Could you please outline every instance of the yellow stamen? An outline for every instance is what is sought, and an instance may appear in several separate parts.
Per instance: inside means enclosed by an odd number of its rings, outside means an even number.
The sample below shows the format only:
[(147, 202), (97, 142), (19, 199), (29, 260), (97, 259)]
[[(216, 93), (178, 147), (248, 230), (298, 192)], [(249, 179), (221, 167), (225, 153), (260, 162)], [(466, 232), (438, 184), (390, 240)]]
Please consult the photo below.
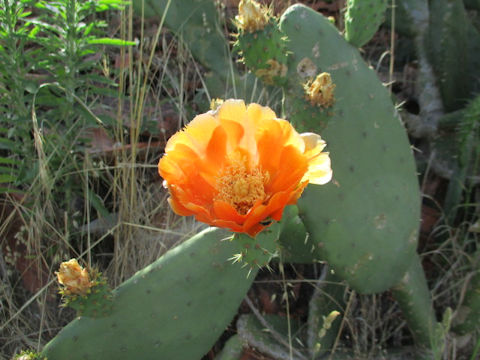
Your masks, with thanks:
[(230, 160), (230, 164), (221, 170), (217, 179), (217, 186), (218, 192), (214, 200), (225, 201), (234, 207), (238, 213), (245, 215), (253, 206), (259, 200), (264, 200), (266, 197), (264, 186), (265, 182), (268, 181), (268, 174), (261, 171), (257, 166), (250, 169), (247, 167), (245, 159), (234, 159)]

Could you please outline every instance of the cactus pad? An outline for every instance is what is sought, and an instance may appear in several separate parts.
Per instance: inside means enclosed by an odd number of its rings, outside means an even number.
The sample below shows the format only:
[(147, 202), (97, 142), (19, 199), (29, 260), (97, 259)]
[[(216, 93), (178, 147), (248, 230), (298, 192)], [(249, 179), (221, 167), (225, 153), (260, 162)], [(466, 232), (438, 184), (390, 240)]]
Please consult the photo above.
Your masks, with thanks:
[(251, 269), (267, 266), (271, 258), (277, 254), (277, 250), (280, 227), (280, 224), (275, 222), (254, 237), (251, 237), (246, 234), (238, 233), (234, 235), (232, 241), (237, 242), (242, 250), (239, 253), (235, 254), (233, 258), (234, 262), (239, 262)]
[(94, 285), (89, 289), (85, 295), (63, 295), (64, 305), (72, 308), (76, 310), (78, 316), (83, 316), (95, 318), (107, 316), (109, 315), (112, 309), (112, 290), (108, 285), (105, 278), (100, 274), (102, 273), (95, 272), (93, 276), (94, 280)]
[(287, 68), (286, 64), (287, 60), (286, 43), (284, 36), (279, 30), (277, 24), (271, 19), (267, 25), (261, 30), (250, 32), (244, 31), (240, 29), (234, 47), (242, 56), (241, 60), (256, 76), (260, 78), (266, 83), (270, 85), (275, 84), (280, 85), (284, 83), (287, 72)]
[(114, 291), (112, 314), (101, 318), (79, 317), (68, 325), (49, 343), (45, 347), (41, 354), (51, 360), (90, 360), (166, 359), (173, 360), (200, 359), (211, 347), (235, 315), (238, 307), (255, 276), (247, 277), (248, 270), (228, 260), (231, 255), (239, 250), (238, 243), (231, 241), (222, 241), (230, 236), (229, 232), (210, 228), (200, 233), (168, 252), (151, 265), (140, 271)]
[(383, 23), (388, 4), (386, 0), (347, 0), (347, 10), (345, 14), (345, 39), (351, 44), (357, 47), (360, 47), (367, 43), (373, 36), (381, 24)]
[[(343, 40), (335, 27), (322, 15), (302, 5), (294, 5), (287, 10), (281, 19), (280, 28), (288, 37), (291, 54), (289, 68), (298, 70), (300, 63), (308, 63), (316, 68), (316, 72), (329, 72), (335, 85), (335, 103), (328, 114), (312, 117), (307, 125), (311, 128), (326, 121), (326, 128), (321, 134), (328, 144), (334, 177), (333, 182), (321, 187), (310, 185), (298, 203), (300, 215), (310, 235), (317, 245), (321, 258), (329, 263), (340, 277), (347, 280), (350, 286), (362, 293), (368, 293), (384, 291), (400, 280), (408, 268), (416, 250), (418, 228), (420, 217), (420, 197), (415, 165), (406, 132), (397, 116), (389, 94), (373, 72), (363, 61), (358, 51)], [(299, 101), (296, 94), (302, 90), (301, 83), (302, 73), (288, 74), (290, 82), (286, 110), (290, 110), (289, 101)], [(288, 117), (296, 125), (305, 123), (294, 110)]]

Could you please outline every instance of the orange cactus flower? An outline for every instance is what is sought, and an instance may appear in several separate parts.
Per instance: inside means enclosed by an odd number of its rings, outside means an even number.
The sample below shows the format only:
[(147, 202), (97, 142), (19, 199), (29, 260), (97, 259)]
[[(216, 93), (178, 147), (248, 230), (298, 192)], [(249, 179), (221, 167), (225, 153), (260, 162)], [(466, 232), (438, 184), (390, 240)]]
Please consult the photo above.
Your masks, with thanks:
[(167, 143), (165, 153), (158, 165), (159, 171), (170, 194), (169, 202), (175, 213), (185, 216), (195, 215), (196, 219), (212, 226), (227, 228), (235, 232), (246, 233), (253, 237), (264, 228), (270, 219), (277, 221), (281, 219), (284, 207), (295, 203), (308, 183), (324, 184), (330, 181), (332, 174), (329, 155), (322, 151), (326, 144), (316, 133), (298, 134), (288, 121), (277, 118), (275, 113), (269, 108), (253, 103), (246, 106), (243, 100), (226, 100), (215, 110), (197, 116), (181, 131), (172, 136)]

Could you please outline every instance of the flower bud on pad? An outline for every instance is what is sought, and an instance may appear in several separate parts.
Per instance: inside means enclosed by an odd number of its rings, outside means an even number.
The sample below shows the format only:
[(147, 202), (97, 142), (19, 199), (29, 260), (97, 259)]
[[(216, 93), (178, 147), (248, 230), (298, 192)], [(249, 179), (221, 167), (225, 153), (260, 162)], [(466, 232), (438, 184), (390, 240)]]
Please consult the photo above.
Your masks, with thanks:
[(56, 271), (57, 279), (61, 287), (60, 292), (65, 306), (71, 307), (77, 311), (78, 315), (93, 317), (100, 317), (108, 315), (111, 309), (111, 301), (112, 299), (111, 290), (107, 284), (105, 279), (97, 270), (89, 271), (79, 265), (75, 258), (61, 264), (58, 273)]

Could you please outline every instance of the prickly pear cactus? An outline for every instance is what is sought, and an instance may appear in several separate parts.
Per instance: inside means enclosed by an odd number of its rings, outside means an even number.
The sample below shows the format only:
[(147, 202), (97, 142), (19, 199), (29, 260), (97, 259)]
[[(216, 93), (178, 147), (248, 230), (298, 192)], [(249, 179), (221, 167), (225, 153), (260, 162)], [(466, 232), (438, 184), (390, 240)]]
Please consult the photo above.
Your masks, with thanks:
[[(261, 93), (263, 86), (255, 82), (255, 76), (249, 73), (241, 77), (231, 57), (228, 40), (223, 36), (222, 21), (217, 8), (217, 2), (210, 0), (132, 0), (132, 6), (138, 16), (156, 18), (159, 23), (164, 18), (164, 25), (174, 33), (189, 50), (198, 62), (202, 64), (207, 71), (204, 79), (209, 98), (226, 98), (233, 97), (246, 99), (256, 92)], [(280, 66), (275, 66), (275, 62), (269, 62), (265, 68), (260, 68), (267, 72), (264, 76), (276, 78), (277, 73), (281, 74), (284, 68)]]
[[(101, 318), (89, 317), (79, 317), (62, 330), (43, 350), (42, 355), (50, 360), (79, 359), (85, 360), (136, 359), (167, 359), (172, 360), (199, 359), (207, 352), (231, 321), (255, 276), (256, 268), (251, 269), (243, 268), (238, 264), (232, 264), (229, 258), (240, 249), (239, 244), (230, 240), (232, 235), (225, 231), (210, 228), (198, 234), (179, 246), (171, 250), (154, 263), (140, 271), (114, 291), (112, 314)], [(249, 271), (254, 273), (247, 277)]]
[[(204, 80), (210, 98), (225, 97), (227, 93), (239, 96), (245, 92), (249, 93), (252, 87), (249, 79), (241, 79), (237, 69), (231, 58), (227, 39), (223, 36), (217, 9), (214, 1), (208, 0), (132, 0), (132, 5), (137, 15), (147, 18), (154, 18), (159, 22), (164, 18), (164, 25), (172, 31), (190, 51), (197, 61), (203, 65), (207, 71)], [(246, 91), (240, 85), (246, 82)]]
[(242, 0), (239, 4), (239, 16), (237, 16), (236, 23), (238, 30), (237, 39), (233, 46), (242, 56), (241, 61), (258, 77), (264, 81), (267, 85), (281, 85), (285, 83), (287, 70), (286, 64), (287, 60), (286, 41), (285, 37), (279, 29), (277, 21), (272, 16), (267, 8), (254, 1), (246, 0)]
[(426, 359), (438, 359), (442, 356), (433, 356), (431, 355), (441, 353), (444, 345), (444, 335), (442, 329), (442, 325), (436, 321), (436, 316), (433, 307), (426, 279), (421, 263), (420, 257), (415, 253), (412, 260), (411, 266), (402, 278), (391, 290), (392, 295), (396, 300), (404, 315), (414, 338), (416, 345), (431, 356), (423, 357)]
[(224, 347), (220, 353), (216, 356), (214, 360), (236, 360), (241, 359), (243, 352), (244, 341), (240, 337), (239, 335), (234, 335), (225, 343)]
[(381, 24), (383, 23), (388, 4), (387, 0), (347, 0), (347, 9), (345, 13), (345, 39), (351, 44), (357, 47), (360, 47), (367, 43), (373, 36), (376, 32)]
[[(475, 75), (478, 71), (478, 61), (473, 64), (472, 59), (478, 59), (478, 54), (480, 43), (480, 36), (468, 18), (462, 0), (436, 0), (429, 3), (430, 20), (425, 45), (429, 61), (433, 67), (446, 111), (454, 111), (464, 106), (466, 101), (471, 95), (475, 82)], [(471, 49), (471, 45), (475, 45), (475, 49)], [(462, 57), (457, 54), (464, 54)]]
[(214, 3), (210, 0), (177, 0), (173, 1), (163, 0), (133, 0), (132, 5), (137, 14), (147, 17), (155, 17), (159, 20), (165, 15), (165, 23), (168, 28), (181, 37), (197, 60), (208, 68), (213, 70), (221, 74), (227, 74), (230, 70), (230, 60), (227, 54), (227, 41), (217, 29), (218, 23), (217, 10)]
[[(297, 127), (314, 128), (323, 124), (327, 126), (321, 133), (326, 140), (332, 161), (334, 180), (324, 187), (309, 186), (298, 203), (300, 215), (310, 235), (317, 245), (321, 257), (331, 265), (338, 276), (347, 280), (350, 286), (362, 293), (380, 292), (386, 290), (399, 281), (409, 267), (416, 249), (420, 212), (420, 196), (412, 153), (404, 128), (395, 113), (394, 107), (388, 93), (371, 69), (365, 64), (357, 50), (344, 41), (334, 26), (322, 15), (302, 5), (293, 5), (282, 15), (279, 28), (288, 36), (289, 64), (289, 80), (285, 109), (293, 111), (287, 116)], [(294, 105), (300, 101), (305, 63), (309, 66), (311, 73), (329, 72), (335, 88), (335, 104), (320, 116), (300, 117)], [(305, 101), (303, 114), (313, 107)]]

